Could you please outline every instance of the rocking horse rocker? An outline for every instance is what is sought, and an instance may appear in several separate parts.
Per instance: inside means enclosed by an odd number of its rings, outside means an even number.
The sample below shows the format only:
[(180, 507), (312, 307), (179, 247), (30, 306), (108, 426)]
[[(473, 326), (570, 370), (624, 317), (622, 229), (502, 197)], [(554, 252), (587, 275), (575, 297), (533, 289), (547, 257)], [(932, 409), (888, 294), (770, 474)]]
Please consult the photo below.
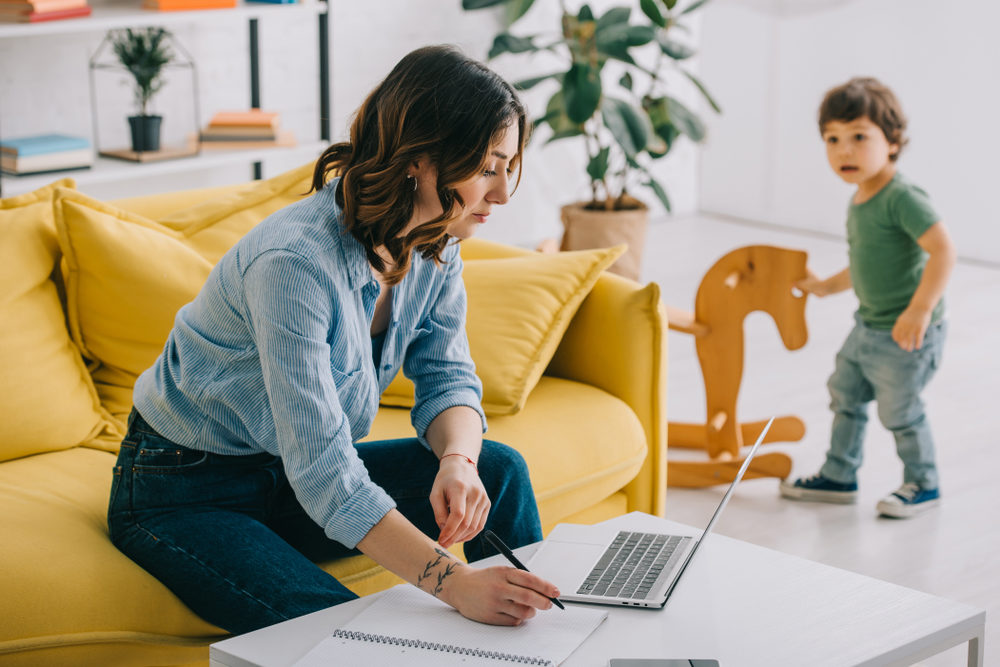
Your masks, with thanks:
[[(744, 347), (743, 321), (750, 312), (764, 310), (774, 319), (784, 345), (789, 350), (801, 349), (808, 337), (805, 316), (806, 295), (793, 292), (793, 282), (806, 277), (806, 252), (770, 246), (749, 246), (734, 250), (718, 260), (704, 276), (698, 288), (694, 314), (667, 307), (669, 328), (694, 335), (706, 393), (706, 424), (668, 423), (668, 448), (705, 449), (709, 461), (668, 461), (668, 485), (676, 487), (701, 487), (732, 482), (742, 462), (739, 453), (745, 441), (753, 442), (766, 422), (762, 421), (739, 423), (736, 414), (737, 399), (742, 378)], [(787, 477), (791, 470), (791, 459), (782, 452), (759, 453), (751, 463), (744, 478)], [(776, 419), (763, 443), (800, 441), (806, 432), (803, 422), (796, 416), (781, 416)]]

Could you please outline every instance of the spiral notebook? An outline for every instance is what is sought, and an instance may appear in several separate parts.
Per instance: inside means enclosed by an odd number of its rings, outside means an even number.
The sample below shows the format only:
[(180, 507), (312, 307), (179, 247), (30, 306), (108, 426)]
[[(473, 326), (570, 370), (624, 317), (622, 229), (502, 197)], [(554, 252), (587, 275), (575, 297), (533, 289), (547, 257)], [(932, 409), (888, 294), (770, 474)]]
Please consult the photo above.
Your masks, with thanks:
[(538, 611), (535, 617), (518, 627), (487, 625), (467, 619), (438, 599), (408, 584), (403, 584), (388, 590), (350, 622), (337, 629), (296, 663), (296, 667), (328, 667), (332, 665), (372, 665), (405, 664), (411, 666), (489, 665), (518, 664), (554, 666), (563, 662), (607, 618), (607, 612), (597, 609), (571, 607)]

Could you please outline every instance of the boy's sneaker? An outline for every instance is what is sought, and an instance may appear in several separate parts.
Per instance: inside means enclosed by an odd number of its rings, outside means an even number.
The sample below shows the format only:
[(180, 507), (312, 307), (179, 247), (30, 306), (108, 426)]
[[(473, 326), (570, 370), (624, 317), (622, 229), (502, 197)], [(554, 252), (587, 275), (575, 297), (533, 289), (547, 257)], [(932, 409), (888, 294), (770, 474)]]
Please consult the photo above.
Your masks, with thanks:
[(909, 518), (937, 506), (939, 502), (939, 489), (923, 489), (915, 483), (904, 483), (900, 488), (877, 503), (877, 510), (882, 515), (895, 518)]
[(818, 474), (807, 478), (801, 478), (794, 480), (783, 480), (780, 485), (780, 492), (783, 497), (796, 500), (813, 501), (843, 504), (854, 504), (857, 499), (857, 483), (851, 483), (847, 484), (833, 481)]

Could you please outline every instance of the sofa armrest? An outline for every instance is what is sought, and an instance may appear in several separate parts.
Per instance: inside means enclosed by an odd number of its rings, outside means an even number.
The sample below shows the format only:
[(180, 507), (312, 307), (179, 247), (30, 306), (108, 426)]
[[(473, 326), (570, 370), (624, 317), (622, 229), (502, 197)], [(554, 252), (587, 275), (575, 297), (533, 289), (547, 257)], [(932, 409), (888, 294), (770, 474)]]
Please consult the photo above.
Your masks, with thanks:
[(651, 283), (643, 287), (616, 275), (604, 273), (582, 304), (564, 336), (545, 374), (592, 385), (614, 395), (628, 404), (638, 417), (646, 433), (648, 448), (647, 458), (636, 478), (625, 487), (629, 511), (642, 511), (658, 516), (664, 516), (666, 487), (666, 429), (667, 320), (658, 285)]

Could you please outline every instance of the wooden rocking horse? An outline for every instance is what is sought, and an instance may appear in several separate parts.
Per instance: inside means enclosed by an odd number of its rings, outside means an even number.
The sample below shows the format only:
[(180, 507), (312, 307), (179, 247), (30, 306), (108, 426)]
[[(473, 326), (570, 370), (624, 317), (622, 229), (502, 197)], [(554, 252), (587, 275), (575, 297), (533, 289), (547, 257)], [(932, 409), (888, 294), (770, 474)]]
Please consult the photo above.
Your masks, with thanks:
[[(737, 399), (742, 378), (744, 359), (743, 321), (750, 312), (764, 310), (774, 319), (785, 347), (792, 351), (803, 346), (808, 338), (805, 316), (805, 295), (792, 290), (794, 282), (806, 276), (806, 252), (770, 246), (749, 246), (734, 250), (719, 259), (704, 276), (697, 291), (694, 314), (667, 306), (669, 328), (694, 335), (706, 393), (706, 424), (668, 423), (668, 447), (704, 449), (710, 457), (708, 461), (668, 461), (668, 485), (678, 487), (700, 487), (732, 482), (742, 462), (739, 453), (745, 441), (753, 442), (766, 421), (738, 423), (736, 412)], [(744, 478), (775, 477), (786, 478), (791, 470), (791, 460), (786, 454), (771, 452), (757, 454)], [(764, 442), (800, 441), (806, 431), (803, 422), (793, 415), (777, 417)]]

